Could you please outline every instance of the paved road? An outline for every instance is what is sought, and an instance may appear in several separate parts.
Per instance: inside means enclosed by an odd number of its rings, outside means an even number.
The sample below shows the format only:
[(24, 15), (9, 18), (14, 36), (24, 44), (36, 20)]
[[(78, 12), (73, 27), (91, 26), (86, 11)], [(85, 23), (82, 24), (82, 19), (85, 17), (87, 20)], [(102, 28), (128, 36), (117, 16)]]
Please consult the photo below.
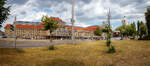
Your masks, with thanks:
[(112, 41), (119, 40), (122, 38), (120, 37), (112, 37), (111, 39)]
[[(18, 39), (16, 43), (17, 48), (28, 48), (41, 47), (45, 47), (50, 45), (54, 45), (65, 44), (72, 44), (72, 41), (70, 40), (55, 40), (51, 43), (50, 44), (49, 40), (25, 40), (19, 39), (21, 40)], [(14, 48), (15, 47), (14, 40), (15, 39), (7, 39), (9, 38), (4, 39), (0, 38), (0, 48)], [(112, 41), (119, 40), (120, 40), (120, 37), (114, 37), (116, 38), (111, 38)], [(79, 41), (79, 40), (75, 42), (77, 43), (84, 42), (87, 41), (91, 41), (89, 40), (81, 40)]]
[[(70, 40), (56, 40), (51, 43), (50, 44), (49, 40), (17, 40), (16, 44), (17, 48), (28, 48), (41, 47), (45, 47), (50, 45), (54, 45), (65, 44), (72, 44), (72, 41)], [(0, 48), (14, 48), (15, 47), (14, 40), (12, 39), (0, 39)], [(82, 42), (84, 41), (76, 41), (76, 43)]]

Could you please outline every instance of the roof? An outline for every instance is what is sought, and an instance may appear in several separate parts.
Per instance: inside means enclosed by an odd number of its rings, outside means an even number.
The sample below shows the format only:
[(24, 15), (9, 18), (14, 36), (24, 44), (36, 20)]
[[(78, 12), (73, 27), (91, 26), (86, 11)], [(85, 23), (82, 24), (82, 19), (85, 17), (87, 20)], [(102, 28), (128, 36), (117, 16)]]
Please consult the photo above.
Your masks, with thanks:
[(4, 27), (6, 28), (10, 28), (11, 26), (11, 24), (8, 24)]
[(58, 21), (62, 23), (65, 23), (63, 20), (57, 17), (51, 17), (48, 19), (53, 19)]
[[(18, 24), (17, 23), (16, 28), (34, 28), (38, 29), (42, 28), (42, 27), (41, 23), (40, 25), (24, 25)], [(8, 24), (4, 27), (7, 28), (9, 28), (13, 25), (9, 24)]]
[[(42, 24), (44, 23), (40, 22), (36, 22), (24, 21), (23, 21), (16, 21), (15, 23), (17, 28), (32, 28), (41, 29), (42, 28)], [(65, 22), (58, 18), (54, 17), (50, 17), (50, 19), (54, 19), (58, 21), (58, 22), (65, 23)], [(8, 24), (4, 27), (6, 28), (10, 28), (12, 25), (13, 24)]]
[(86, 28), (98, 28), (96, 27), (102, 28), (102, 26), (94, 25), (96, 26), (90, 26)]
[(42, 23), (40, 22), (36, 22), (24, 21), (16, 21), (15, 24), (28, 25), (40, 25)]
[[(83, 29), (85, 28), (81, 27), (74, 26), (74, 29), (77, 30), (85, 30)], [(67, 29), (72, 29), (72, 26), (67, 26), (66, 25)]]
[(42, 28), (42, 25), (19, 25), (19, 24), (15, 26), (18, 28), (33, 28), (31, 29), (35, 28), (38, 29)]
[[(91, 31), (95, 31), (97, 27), (97, 26), (93, 26), (85, 27), (86, 28), (74, 26), (74, 29), (77, 30), (82, 30)], [(67, 26), (66, 25), (67, 29), (72, 29), (72, 26)], [(98, 26), (101, 30), (102, 26)]]
[(84, 28), (87, 30), (91, 31), (95, 31), (98, 26), (101, 30), (102, 26), (95, 25), (97, 26), (91, 26)]

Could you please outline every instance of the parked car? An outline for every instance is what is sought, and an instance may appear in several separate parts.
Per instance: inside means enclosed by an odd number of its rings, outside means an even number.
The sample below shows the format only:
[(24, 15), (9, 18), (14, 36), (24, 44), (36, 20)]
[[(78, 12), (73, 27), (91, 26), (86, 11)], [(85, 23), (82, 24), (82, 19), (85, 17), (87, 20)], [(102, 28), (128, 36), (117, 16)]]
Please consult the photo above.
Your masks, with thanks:
[(2, 38), (7, 38), (7, 36), (3, 35)]

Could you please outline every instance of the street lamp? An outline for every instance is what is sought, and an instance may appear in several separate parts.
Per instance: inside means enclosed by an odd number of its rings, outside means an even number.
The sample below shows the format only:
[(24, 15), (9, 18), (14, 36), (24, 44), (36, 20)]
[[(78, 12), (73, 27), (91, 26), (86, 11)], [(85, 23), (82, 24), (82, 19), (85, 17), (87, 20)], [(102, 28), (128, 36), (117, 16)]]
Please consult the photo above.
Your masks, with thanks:
[(107, 20), (108, 18), (107, 22), (108, 20), (108, 27), (111, 28), (110, 23), (111, 15), (110, 10), (109, 8), (108, 16)]
[(75, 23), (74, 16), (74, 0), (72, 0), (72, 16), (71, 20), (72, 26), (72, 43), (75, 44), (75, 40), (74, 33), (74, 21)]
[(14, 39), (15, 49), (16, 47), (16, 38), (17, 40), (16, 35), (16, 19), (17, 19), (15, 15), (14, 22)]

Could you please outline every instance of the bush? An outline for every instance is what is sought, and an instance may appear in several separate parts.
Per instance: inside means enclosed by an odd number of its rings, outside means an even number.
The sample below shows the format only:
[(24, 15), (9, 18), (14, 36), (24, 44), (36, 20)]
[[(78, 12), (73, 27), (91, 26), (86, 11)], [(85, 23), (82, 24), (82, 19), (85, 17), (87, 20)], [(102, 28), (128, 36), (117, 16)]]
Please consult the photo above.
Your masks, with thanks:
[(109, 47), (108, 53), (115, 53), (116, 51), (114, 46), (110, 46), (112, 47)]
[(107, 40), (106, 44), (109, 48), (111, 41), (110, 40)]
[(48, 49), (50, 50), (54, 50), (54, 45), (51, 45), (51, 47), (50, 45)]
[(139, 38), (138, 40), (150, 40), (150, 35), (146, 35), (148, 36), (144, 36), (143, 38)]

